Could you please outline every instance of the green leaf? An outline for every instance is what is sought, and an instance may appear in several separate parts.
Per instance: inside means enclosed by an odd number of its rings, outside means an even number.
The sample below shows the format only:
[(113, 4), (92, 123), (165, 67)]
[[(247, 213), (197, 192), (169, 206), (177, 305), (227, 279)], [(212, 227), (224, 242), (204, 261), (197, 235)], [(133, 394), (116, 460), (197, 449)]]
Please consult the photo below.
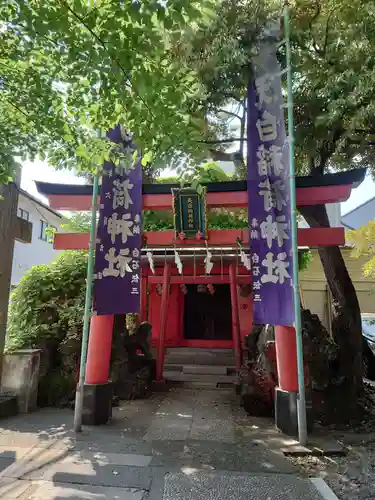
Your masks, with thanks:
[(146, 166), (147, 164), (151, 163), (152, 159), (152, 151), (147, 151), (143, 156), (141, 162), (142, 166)]

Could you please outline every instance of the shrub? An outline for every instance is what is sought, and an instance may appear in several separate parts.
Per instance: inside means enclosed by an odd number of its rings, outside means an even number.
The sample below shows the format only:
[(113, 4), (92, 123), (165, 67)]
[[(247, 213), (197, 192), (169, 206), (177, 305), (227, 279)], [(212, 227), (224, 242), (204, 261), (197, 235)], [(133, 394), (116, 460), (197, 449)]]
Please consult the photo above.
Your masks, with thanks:
[(75, 333), (81, 334), (82, 325), (87, 257), (87, 252), (64, 252), (54, 261), (47, 265), (35, 266), (24, 276), (19, 284), (15, 289), (11, 296), (9, 320), (9, 334), (7, 344), (7, 350), (38, 347), (41, 343), (52, 341), (60, 343), (65, 337), (68, 331), (71, 335)]
[(54, 261), (47, 265), (35, 266), (24, 276), (12, 294), (11, 299), (8, 329), (9, 333), (6, 348), (8, 352), (18, 349), (29, 348), (38, 348), (42, 349), (39, 400), (40, 405), (55, 404), (64, 396), (68, 397), (69, 393), (73, 394), (74, 388), (74, 375), (76, 371), (80, 354), (84, 308), (87, 259), (87, 252), (64, 252)]

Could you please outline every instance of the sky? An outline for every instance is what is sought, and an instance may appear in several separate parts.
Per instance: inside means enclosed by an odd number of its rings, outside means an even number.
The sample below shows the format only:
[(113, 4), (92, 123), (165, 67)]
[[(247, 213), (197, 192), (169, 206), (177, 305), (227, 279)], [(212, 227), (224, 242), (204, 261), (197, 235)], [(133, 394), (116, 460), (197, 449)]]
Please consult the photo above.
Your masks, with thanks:
[[(41, 161), (30, 162), (28, 161), (23, 164), (21, 187), (35, 197), (46, 203), (48, 201), (38, 193), (34, 181), (37, 180), (54, 183), (83, 184), (84, 180), (78, 177), (73, 173), (69, 171), (56, 171), (46, 163)], [(343, 215), (369, 199), (375, 196), (375, 183), (370, 176), (367, 176), (364, 182), (357, 188), (353, 190), (349, 200), (341, 204), (341, 211)], [(165, 172), (166, 177), (172, 173)]]
[(341, 204), (341, 214), (344, 215), (358, 206), (362, 204), (371, 198), (375, 197), (375, 183), (372, 178), (368, 175), (360, 186), (352, 190), (350, 198), (345, 202)]
[(21, 182), (21, 188), (29, 193), (36, 198), (41, 200), (42, 202), (47, 203), (47, 199), (40, 195), (38, 192), (34, 181), (40, 181), (54, 183), (77, 184), (84, 184), (84, 179), (77, 177), (72, 171), (59, 171), (55, 170), (45, 162), (38, 160), (34, 162), (27, 161), (23, 163)]

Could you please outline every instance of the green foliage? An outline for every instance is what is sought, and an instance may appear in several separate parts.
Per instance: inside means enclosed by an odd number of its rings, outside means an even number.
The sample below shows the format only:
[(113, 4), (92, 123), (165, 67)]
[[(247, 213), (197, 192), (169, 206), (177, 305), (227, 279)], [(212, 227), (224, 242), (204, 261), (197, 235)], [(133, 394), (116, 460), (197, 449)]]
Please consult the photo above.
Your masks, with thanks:
[[(96, 135), (121, 122), (134, 133), (137, 143), (145, 154), (145, 178), (151, 182), (153, 169), (160, 170), (164, 161), (184, 172), (193, 158), (233, 159), (243, 175), (245, 164), (244, 140), (246, 136), (245, 110), (246, 86), (251, 72), (250, 57), (265, 23), (280, 14), (280, 2), (275, 0), (213, 1), (172, 0), (167, 2), (148, 0), (140, 2), (89, 2), (82, 0), (36, 0), (29, 2), (14, 0), (0, 5), (0, 64), (2, 77), (0, 95), (0, 182), (7, 181), (12, 172), (15, 156), (46, 156), (56, 168), (77, 167), (82, 171), (92, 171), (110, 155), (110, 144)], [(373, 169), (375, 132), (374, 75), (375, 32), (373, 25), (375, 4), (368, 0), (296, 0), (291, 6), (297, 165), (300, 173), (323, 173), (332, 168), (365, 165)]]
[(7, 351), (25, 348), (42, 348), (41, 365), (41, 375), (38, 394), (38, 402), (42, 405), (54, 405), (72, 399), (74, 392), (74, 379), (77, 369), (81, 344), (84, 308), (87, 259), (87, 252), (64, 252), (53, 262), (47, 265), (33, 267), (22, 279), (11, 296), (10, 311), (8, 323), (9, 335), (6, 347)]
[[(214, 209), (209, 212), (208, 219), (208, 225), (209, 229), (244, 229), (248, 227), (247, 215), (246, 215), (245, 211), (230, 211), (226, 209)], [(145, 211), (143, 214), (143, 231), (165, 231), (174, 229), (173, 216), (171, 212), (159, 212)]]
[(11, 298), (9, 318), (9, 335), (7, 345), (8, 350), (37, 347), (44, 342), (54, 341), (60, 344), (67, 335), (74, 336), (81, 334), (82, 324), (87, 257), (87, 252), (65, 252), (49, 265), (34, 266), (23, 278), (12, 294)]
[(218, 230), (223, 229), (246, 229), (249, 227), (248, 224), (247, 211), (243, 210), (231, 211), (227, 209), (214, 209), (209, 212), (208, 223), (209, 229), (213, 229)]
[[(5, 182), (11, 173), (14, 156), (46, 157), (57, 168), (77, 168), (84, 171), (92, 171), (110, 155), (110, 143), (102, 138), (105, 131), (120, 122), (134, 133), (137, 144), (148, 156), (152, 150), (156, 159), (174, 149), (197, 156), (201, 149), (198, 145), (201, 130), (192, 120), (190, 100), (202, 90), (196, 73), (186, 66), (179, 64), (172, 56), (172, 49), (181, 37), (181, 33), (210, 18), (211, 0), (171, 0), (167, 2), (148, 0), (140, 2), (113, 2), (77, 0), (36, 0), (28, 2), (16, 0), (0, 4), (0, 64), (1, 70), (0, 107), (0, 182)], [(198, 122), (204, 118), (197, 106), (193, 114)]]
[(68, 232), (86, 232), (90, 230), (91, 222), (91, 213), (83, 212), (78, 212), (73, 214), (68, 218), (64, 219), (63, 223), (61, 225), (62, 229)]
[(176, 176), (171, 176), (169, 177), (159, 177), (154, 181), (159, 184), (175, 184), (179, 185), (180, 183), (180, 179)]
[(296, 144), (300, 170), (304, 172), (323, 173), (330, 167), (341, 168), (352, 166), (367, 166), (374, 169), (374, 156), (373, 139), (375, 130), (375, 103), (373, 98), (375, 87), (375, 67), (374, 63), (375, 33), (374, 25), (375, 3), (365, 0), (329, 0), (313, 2), (306, 0), (297, 0), (292, 10), (292, 42), (294, 73), (294, 103), (296, 130)]
[(299, 266), (299, 270), (302, 271), (306, 270), (311, 263), (313, 258), (312, 252), (309, 250), (300, 250), (298, 253)]
[(142, 230), (145, 231), (152, 231), (156, 232), (161, 231), (172, 230), (174, 227), (173, 220), (173, 216), (171, 211), (143, 211)]
[(203, 107), (205, 120), (202, 130), (202, 146), (209, 145), (210, 157), (216, 160), (233, 160), (239, 170), (244, 171), (245, 157), (244, 143), (246, 136), (246, 90), (251, 71), (249, 64), (252, 52), (257, 44), (257, 39), (263, 27), (270, 18), (277, 18), (280, 3), (272, 0), (247, 0), (239, 2), (232, 0), (225, 0), (216, 3), (215, 14), (208, 23), (201, 25), (195, 30), (191, 30), (183, 35), (174, 50), (176, 59), (195, 70), (204, 90), (198, 97), (195, 105)]
[(348, 232), (347, 236), (347, 240), (349, 244), (353, 245), (352, 256), (355, 258), (363, 257), (369, 258), (363, 268), (364, 275), (369, 278), (375, 278), (375, 221), (370, 221), (367, 226), (364, 226), (359, 229)]
[(60, 366), (58, 369), (52, 370), (48, 373), (48, 376), (42, 377), (40, 380), (38, 388), (38, 401), (41, 406), (59, 406), (70, 402), (74, 398), (75, 382), (75, 378), (73, 373), (65, 373), (61, 371)]
[(207, 162), (197, 166), (192, 173), (191, 177), (193, 181), (196, 180), (202, 184), (212, 182), (223, 182), (231, 180), (229, 177), (219, 165), (215, 162)]
[[(290, 3), (291, 35), (294, 78), (293, 89), (297, 167), (300, 174), (323, 174), (331, 169), (366, 166), (374, 171), (375, 115), (375, 102), (372, 97), (375, 91), (375, 31), (374, 27), (375, 3), (367, 0), (297, 0)], [(217, 3), (216, 14), (208, 25), (186, 33), (175, 47), (176, 57), (196, 70), (204, 90), (198, 101), (203, 105), (207, 119), (202, 132), (203, 139), (209, 144), (211, 155), (215, 160), (231, 160), (235, 162), (241, 177), (245, 172), (245, 151), (243, 145), (246, 134), (244, 112), (246, 100), (246, 85), (251, 75), (250, 58), (260, 32), (270, 18), (277, 19), (280, 13), (280, 2), (265, 0), (247, 0), (240, 2), (226, 0)], [(281, 48), (280, 57), (285, 67), (285, 54)]]

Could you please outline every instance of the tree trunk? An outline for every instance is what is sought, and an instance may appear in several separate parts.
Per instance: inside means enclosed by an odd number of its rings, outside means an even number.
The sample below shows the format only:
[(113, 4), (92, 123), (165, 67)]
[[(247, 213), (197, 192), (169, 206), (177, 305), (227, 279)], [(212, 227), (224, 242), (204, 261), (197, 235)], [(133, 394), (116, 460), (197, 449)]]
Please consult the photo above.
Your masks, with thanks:
[[(361, 314), (357, 294), (347, 269), (339, 247), (319, 247), (319, 254), (332, 297), (332, 331), (333, 337), (339, 348), (340, 370), (344, 382), (342, 385), (345, 404), (354, 409), (358, 396), (363, 388), (362, 340)], [(325, 205), (316, 205), (314, 206), (305, 206), (298, 208), (311, 227), (329, 227), (329, 221)]]

